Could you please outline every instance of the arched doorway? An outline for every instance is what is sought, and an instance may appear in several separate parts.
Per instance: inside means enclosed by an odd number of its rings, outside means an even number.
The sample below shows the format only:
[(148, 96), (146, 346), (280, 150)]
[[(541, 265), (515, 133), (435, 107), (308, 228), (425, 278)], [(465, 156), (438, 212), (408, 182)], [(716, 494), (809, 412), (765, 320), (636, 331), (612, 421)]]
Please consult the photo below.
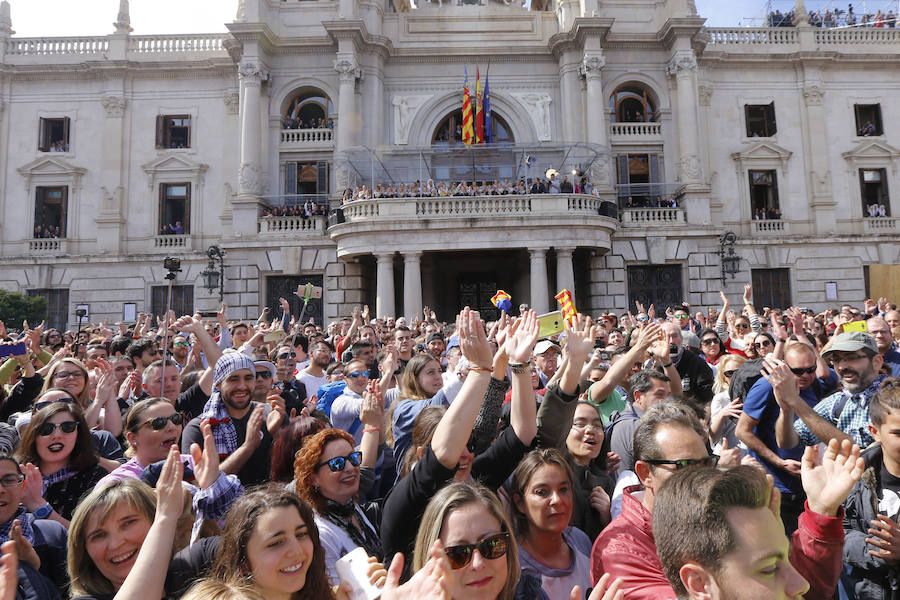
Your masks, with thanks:
[(654, 122), (658, 120), (658, 108), (652, 93), (642, 84), (631, 82), (621, 86), (610, 96), (610, 107), (613, 111), (612, 122)]
[[(432, 146), (439, 145), (451, 146), (456, 145), (462, 145), (462, 110), (458, 109), (443, 118), (433, 132), (431, 139)], [(513, 144), (515, 140), (511, 129), (504, 118), (492, 110), (491, 117), (493, 139), (492, 144)]]
[(295, 93), (290, 99), (282, 113), (282, 124), (284, 129), (323, 129), (333, 127), (333, 121), (334, 107), (330, 99), (321, 91), (314, 89), (308, 89)]

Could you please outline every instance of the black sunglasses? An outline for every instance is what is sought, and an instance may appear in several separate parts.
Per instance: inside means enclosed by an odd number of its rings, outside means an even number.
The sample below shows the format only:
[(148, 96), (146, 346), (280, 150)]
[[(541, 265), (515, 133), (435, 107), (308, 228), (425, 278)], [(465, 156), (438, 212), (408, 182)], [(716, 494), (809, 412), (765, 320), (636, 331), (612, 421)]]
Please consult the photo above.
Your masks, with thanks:
[(711, 344), (716, 343), (718, 342), (718, 338), (707, 338), (702, 340), (701, 339), (701, 344)]
[(59, 424), (50, 423), (48, 422), (41, 425), (36, 429), (36, 433), (40, 436), (44, 437), (52, 435), (58, 427), (64, 434), (69, 434), (75, 432), (78, 426), (77, 421), (67, 421)]
[(735, 328), (748, 329), (750, 328), (750, 325), (745, 323), (738, 323), (734, 325)]
[(360, 466), (362, 453), (359, 451), (355, 451), (346, 456), (339, 456), (320, 463), (315, 468), (317, 469), (323, 466), (327, 465), (332, 472), (339, 472), (344, 470), (348, 460), (353, 467)]
[(141, 424), (141, 426), (149, 424), (154, 431), (159, 431), (166, 427), (167, 422), (171, 421), (175, 425), (181, 425), (184, 419), (182, 414), (178, 413), (174, 413), (167, 417), (158, 417), (148, 420)]
[(818, 366), (814, 365), (807, 368), (790, 368), (791, 372), (797, 376), (801, 376), (805, 374), (813, 374), (817, 369)]
[(257, 371), (255, 375), (256, 379), (270, 379), (272, 376), (271, 372), (267, 369), (264, 371), (258, 372)]
[(283, 353), (278, 355), (277, 358), (279, 360), (283, 360), (289, 358), (296, 358), (296, 353), (294, 352), (291, 352), (287, 353)]
[(736, 370), (726, 370), (728, 371), (723, 371), (723, 376), (730, 379), (736, 372)]
[(772, 346), (773, 344), (770, 340), (766, 339), (761, 342), (757, 342), (753, 344), (755, 348), (759, 349), (762, 348)]
[(459, 569), (464, 567), (471, 562), (474, 551), (477, 549), (480, 554), (485, 559), (491, 560), (503, 557), (508, 552), (509, 538), (509, 532), (502, 532), (484, 538), (477, 543), (452, 546), (446, 547), (444, 550), (452, 569)]
[(719, 456), (712, 454), (703, 458), (697, 459), (690, 459), (690, 458), (670, 460), (660, 459), (650, 459), (643, 461), (653, 465), (674, 465), (677, 470), (690, 466), (698, 465), (707, 466), (716, 466), (719, 460)]

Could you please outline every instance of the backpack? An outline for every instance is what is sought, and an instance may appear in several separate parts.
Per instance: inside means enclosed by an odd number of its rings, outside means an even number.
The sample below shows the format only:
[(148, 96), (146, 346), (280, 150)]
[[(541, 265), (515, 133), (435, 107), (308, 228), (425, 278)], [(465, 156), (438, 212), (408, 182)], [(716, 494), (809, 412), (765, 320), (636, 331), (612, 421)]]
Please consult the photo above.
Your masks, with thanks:
[(322, 385), (317, 392), (317, 402), (316, 409), (322, 411), (330, 418), (331, 407), (335, 399), (342, 394), (346, 386), (346, 382), (342, 381), (330, 383)]
[(729, 397), (732, 401), (739, 397), (742, 401), (746, 400), (747, 394), (758, 379), (762, 377), (761, 372), (763, 367), (764, 359), (760, 358), (747, 361), (741, 365), (731, 378), (729, 389)]
[(610, 415), (610, 419), (604, 430), (604, 440), (601, 446), (601, 452), (603, 453), (611, 451), (611, 435), (615, 426), (623, 421), (636, 420), (640, 420), (640, 417), (637, 415), (631, 402), (628, 402), (626, 408), (620, 411), (617, 411)]

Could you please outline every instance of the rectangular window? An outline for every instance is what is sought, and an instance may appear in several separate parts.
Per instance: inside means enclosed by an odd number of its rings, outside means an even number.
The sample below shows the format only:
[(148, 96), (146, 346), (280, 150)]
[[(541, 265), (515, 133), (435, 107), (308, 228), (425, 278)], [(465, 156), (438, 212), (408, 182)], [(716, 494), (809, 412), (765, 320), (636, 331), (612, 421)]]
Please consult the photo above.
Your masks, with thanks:
[(887, 174), (886, 169), (859, 169), (859, 176), (862, 204), (863, 216), (867, 217), (890, 216), (890, 206), (887, 182)]
[(764, 307), (779, 308), (791, 306), (791, 294), (789, 268), (778, 268), (776, 269), (752, 269), (753, 298), (758, 312), (762, 313)]
[(69, 137), (70, 127), (70, 121), (69, 117), (64, 117), (60, 118), (39, 118), (39, 131), (38, 150), (42, 152), (68, 152), (70, 147), (70, 141)]
[(156, 149), (189, 148), (191, 145), (191, 115), (158, 115), (156, 122)]
[(160, 185), (159, 228), (159, 235), (178, 234), (190, 234), (190, 197), (191, 183), (167, 183)]
[(67, 327), (69, 296), (69, 289), (46, 289), (35, 289), (27, 290), (27, 295), (31, 297), (44, 297), (47, 305), (47, 311), (44, 317), (46, 324), (46, 329), (54, 328), (64, 332)]
[(33, 238), (66, 238), (67, 209), (67, 194), (68, 188), (64, 186), (45, 187), (40, 185), (36, 190)]
[[(172, 302), (171, 307), (175, 312), (176, 315), (185, 315), (194, 314), (194, 289), (192, 285), (174, 285), (172, 289)], [(165, 284), (160, 286), (152, 286), (151, 291), (151, 310), (153, 315), (162, 316), (166, 313), (168, 288)]]
[(854, 107), (856, 131), (858, 136), (879, 136), (883, 135), (882, 122), (880, 104), (856, 104)]
[(779, 203), (777, 184), (777, 174), (775, 170), (749, 170), (749, 179), (751, 206), (753, 218), (757, 220), (768, 219), (781, 219)]
[(770, 137), (776, 134), (777, 128), (775, 114), (774, 102), (767, 105), (745, 105), (745, 116), (747, 137)]

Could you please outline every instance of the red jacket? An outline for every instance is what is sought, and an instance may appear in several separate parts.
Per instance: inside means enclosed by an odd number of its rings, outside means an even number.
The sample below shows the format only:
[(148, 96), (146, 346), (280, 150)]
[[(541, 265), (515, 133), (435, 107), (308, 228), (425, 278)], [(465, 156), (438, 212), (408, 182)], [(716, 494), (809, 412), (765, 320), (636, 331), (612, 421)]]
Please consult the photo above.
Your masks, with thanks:
[[(663, 572), (653, 539), (651, 514), (633, 494), (643, 489), (641, 485), (626, 487), (623, 494), (622, 511), (600, 534), (594, 544), (591, 555), (591, 579), (593, 586), (604, 573), (623, 578), (625, 595), (630, 600), (665, 600), (675, 598), (675, 594)], [(833, 596), (842, 567), (843, 529), (843, 507), (837, 517), (829, 517), (811, 512), (808, 505), (800, 517), (797, 530), (791, 537), (790, 562), (810, 584), (810, 591), (803, 596), (808, 600), (828, 600)]]

